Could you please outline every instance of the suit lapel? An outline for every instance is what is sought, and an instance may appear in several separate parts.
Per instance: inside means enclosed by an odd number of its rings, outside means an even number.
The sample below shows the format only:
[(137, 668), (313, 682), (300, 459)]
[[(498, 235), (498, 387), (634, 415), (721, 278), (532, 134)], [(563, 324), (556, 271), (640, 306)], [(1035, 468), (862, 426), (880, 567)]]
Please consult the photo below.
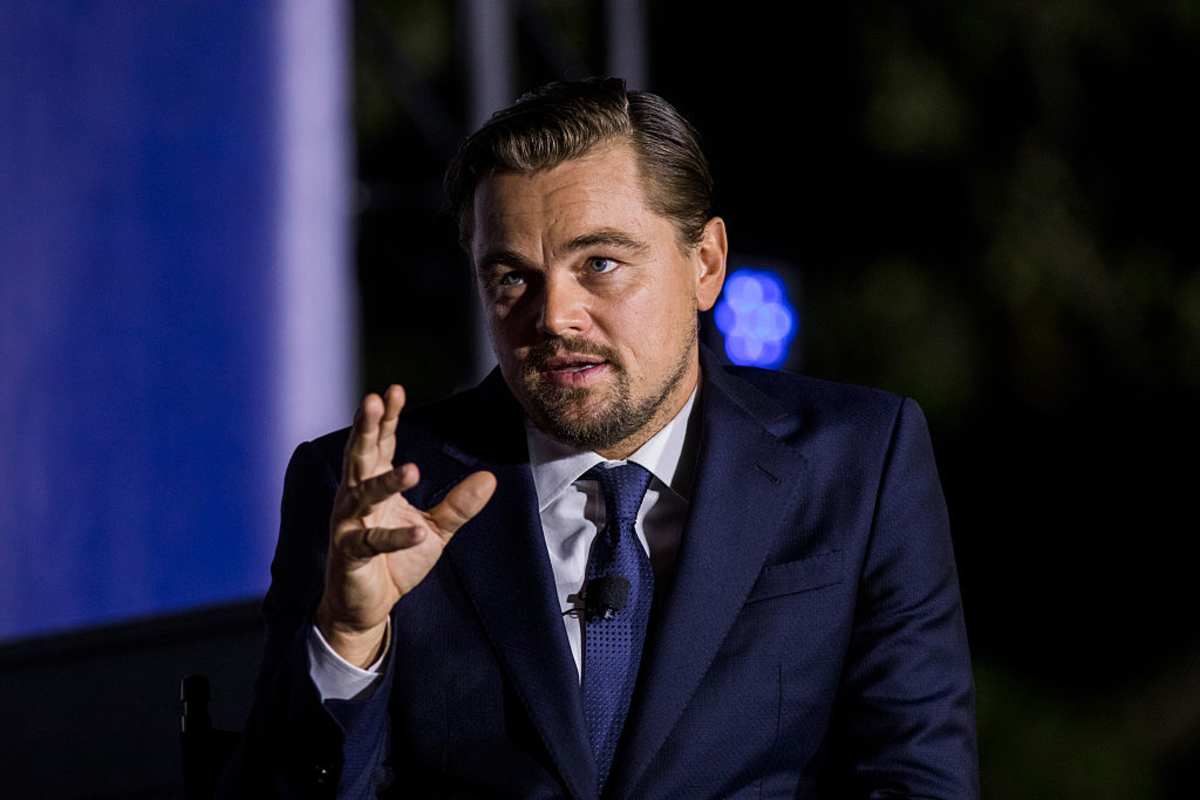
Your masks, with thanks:
[[(554, 763), (575, 798), (591, 800), (596, 794), (595, 766), (587, 739), (577, 674), (567, 640), (541, 526), (537, 499), (528, 460), (519, 410), (495, 371), (479, 389), (483, 401), (459, 416), (459, 423), (470, 432), (444, 447), (449, 458), (430, 482), (442, 487), (429, 501), (433, 502), (472, 470), (488, 469), (497, 477), (497, 491), (481, 513), (457, 533), (444, 553), (470, 599), (498, 655)], [(506, 437), (497, 443), (496, 434)]]
[(674, 582), (665, 604), (642, 671), (638, 690), (605, 796), (629, 797), (696, 690), (758, 576), (781, 520), (791, 517), (792, 505), (797, 502), (804, 461), (797, 451), (772, 434), (793, 429), (799, 422), (795, 416), (781, 413), (756, 389), (729, 375), (706, 354), (701, 399), (702, 416), (697, 471)]
[[(799, 425), (797, 416), (784, 413), (756, 389), (728, 374), (702, 349), (703, 385), (701, 390), (698, 465), (674, 581), (645, 658), (642, 675), (605, 795), (629, 798), (703, 678), (760, 571), (781, 519), (791, 518), (805, 464), (797, 450), (780, 440)], [(521, 413), (496, 370), (446, 423), (444, 458), (421, 465), (430, 486), (440, 487), (423, 501), (432, 504), (473, 469), (488, 469), (497, 476), (497, 491), (483, 511), (454, 537), (445, 555), (474, 607), (549, 754), (574, 797), (589, 800), (596, 796), (596, 769), (588, 742), (577, 675), (560, 615), (524, 441)]]

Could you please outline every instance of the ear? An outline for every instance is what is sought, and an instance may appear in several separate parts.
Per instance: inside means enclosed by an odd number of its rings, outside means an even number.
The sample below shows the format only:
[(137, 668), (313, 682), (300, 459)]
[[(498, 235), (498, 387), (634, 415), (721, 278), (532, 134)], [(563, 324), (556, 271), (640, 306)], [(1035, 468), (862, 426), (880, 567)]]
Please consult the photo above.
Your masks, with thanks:
[(700, 241), (693, 251), (692, 259), (697, 278), (696, 291), (697, 306), (699, 311), (707, 311), (714, 305), (720, 293), (725, 278), (728, 249), (725, 224), (722, 218), (713, 216), (706, 224)]

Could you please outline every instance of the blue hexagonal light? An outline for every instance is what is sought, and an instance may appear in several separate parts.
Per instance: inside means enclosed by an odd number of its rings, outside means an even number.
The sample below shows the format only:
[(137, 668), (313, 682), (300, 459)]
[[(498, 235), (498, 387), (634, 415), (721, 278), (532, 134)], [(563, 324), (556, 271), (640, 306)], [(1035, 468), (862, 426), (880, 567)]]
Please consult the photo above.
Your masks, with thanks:
[(743, 268), (733, 272), (727, 279), (722, 296), (715, 308), (714, 317), (718, 329), (723, 335), (726, 354), (734, 364), (772, 368), (779, 367), (787, 361), (790, 345), (796, 331), (796, 312), (788, 301), (784, 284), (779, 275), (767, 270)]

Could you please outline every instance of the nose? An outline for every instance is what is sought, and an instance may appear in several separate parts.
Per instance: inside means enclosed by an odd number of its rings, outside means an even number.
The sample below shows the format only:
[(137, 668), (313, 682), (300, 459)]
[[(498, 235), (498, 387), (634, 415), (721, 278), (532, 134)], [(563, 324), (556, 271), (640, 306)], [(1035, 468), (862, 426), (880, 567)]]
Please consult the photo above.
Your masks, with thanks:
[(590, 325), (587, 290), (578, 283), (573, 275), (552, 272), (545, 278), (541, 307), (539, 311), (538, 326), (539, 332), (549, 336), (572, 336), (585, 333)]

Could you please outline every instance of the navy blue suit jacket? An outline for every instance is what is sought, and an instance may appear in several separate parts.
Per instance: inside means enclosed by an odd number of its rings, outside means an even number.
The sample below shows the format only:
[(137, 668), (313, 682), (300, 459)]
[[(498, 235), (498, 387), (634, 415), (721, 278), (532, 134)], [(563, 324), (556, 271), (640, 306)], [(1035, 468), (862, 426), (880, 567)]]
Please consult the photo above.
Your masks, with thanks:
[[(961, 800), (978, 796), (973, 683), (947, 516), (926, 425), (917, 403), (888, 393), (771, 371), (721, 366), (705, 351), (695, 429), (699, 444), (696, 476), (674, 580), (655, 612), (638, 685), (604, 798), (922, 797)], [(568, 646), (541, 528), (518, 407), (496, 371), (478, 387), (435, 405), (401, 415), (397, 454), (420, 465), (423, 481), (407, 495), (420, 508), (434, 504), (469, 471), (489, 469), (499, 486), (483, 512), (458, 532), (431, 574), (392, 610), (392, 642), (383, 680), (368, 700), (321, 703), (308, 675), (305, 637), (322, 589), (328, 521), (347, 430), (299, 446), (288, 468), (272, 584), (264, 606), (269, 638), (243, 746), (226, 788), (289, 797), (331, 795), (340, 781), (343, 793), (368, 796), (388, 784), (398, 797), (596, 798), (596, 774), (585, 732), (577, 673)]]

